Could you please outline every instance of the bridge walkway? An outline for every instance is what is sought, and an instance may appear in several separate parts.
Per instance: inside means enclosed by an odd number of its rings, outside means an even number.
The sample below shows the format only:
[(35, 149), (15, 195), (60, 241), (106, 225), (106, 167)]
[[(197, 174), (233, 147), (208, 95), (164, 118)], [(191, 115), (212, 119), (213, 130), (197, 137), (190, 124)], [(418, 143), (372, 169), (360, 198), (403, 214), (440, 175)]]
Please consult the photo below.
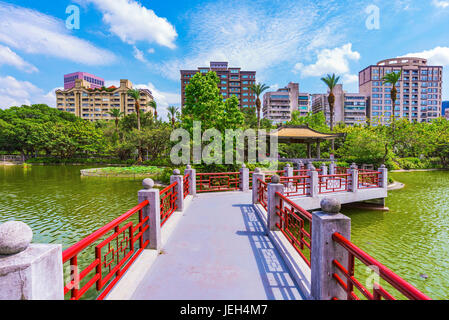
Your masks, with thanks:
[(271, 241), (266, 234), (263, 226), (251, 203), (251, 192), (224, 192), (226, 193), (199, 194), (185, 211), (176, 228), (164, 246), (161, 254), (147, 272), (133, 294), (132, 299), (145, 300), (179, 300), (183, 299), (206, 300), (301, 300), (303, 296), (284, 262)]

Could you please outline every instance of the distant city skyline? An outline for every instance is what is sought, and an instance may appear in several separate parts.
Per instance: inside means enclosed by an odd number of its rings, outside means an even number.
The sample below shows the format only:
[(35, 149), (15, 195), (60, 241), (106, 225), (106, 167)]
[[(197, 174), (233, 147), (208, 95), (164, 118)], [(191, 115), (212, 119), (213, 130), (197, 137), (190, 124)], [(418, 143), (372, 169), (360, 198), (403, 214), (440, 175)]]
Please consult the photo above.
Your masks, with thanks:
[[(158, 113), (165, 118), (168, 105), (180, 106), (181, 92), (178, 72), (208, 65), (210, 61), (228, 61), (230, 65), (257, 72), (257, 81), (270, 85), (270, 91), (275, 91), (290, 82), (300, 83), (301, 92), (326, 93), (326, 87), (319, 79), (329, 73), (341, 74), (343, 87), (349, 92), (358, 92), (358, 72), (384, 59), (411, 56), (427, 59), (430, 65), (443, 66), (443, 101), (449, 100), (449, 83), (448, 72), (444, 72), (449, 63), (449, 1), (416, 1), (408, 0), (394, 1), (339, 1), (271, 0), (167, 1), (103, 0), (43, 1), (12, 0), (0, 2), (0, 108), (23, 104), (46, 103), (55, 108), (55, 90), (63, 87), (62, 75), (78, 71), (84, 71), (104, 78), (106, 86), (119, 85), (120, 79), (129, 79), (139, 88), (151, 90), (158, 105)], [(80, 8), (79, 28), (68, 28), (70, 15), (65, 11), (70, 4)], [(366, 8), (374, 6), (379, 9), (379, 17), (375, 16)]]

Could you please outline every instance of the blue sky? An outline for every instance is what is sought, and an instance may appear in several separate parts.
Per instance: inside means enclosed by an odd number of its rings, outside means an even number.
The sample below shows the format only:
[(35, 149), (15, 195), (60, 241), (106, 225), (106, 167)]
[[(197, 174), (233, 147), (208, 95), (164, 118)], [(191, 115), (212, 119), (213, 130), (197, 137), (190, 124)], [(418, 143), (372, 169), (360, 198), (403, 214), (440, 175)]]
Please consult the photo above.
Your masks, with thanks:
[[(46, 103), (54, 107), (54, 90), (63, 86), (63, 74), (78, 71), (86, 71), (102, 77), (110, 84), (116, 84), (120, 79), (129, 78), (136, 86), (151, 88), (163, 114), (167, 105), (180, 105), (180, 69), (207, 66), (210, 60), (229, 61), (230, 65), (257, 71), (257, 80), (266, 83), (273, 89), (285, 86), (289, 81), (299, 82), (301, 92), (322, 93), (326, 89), (319, 79), (323, 75), (334, 72), (342, 76), (345, 91), (358, 92), (358, 71), (385, 58), (412, 55), (428, 58), (430, 63), (444, 66), (443, 98), (449, 100), (449, 88), (449, 0), (348, 1), (344, 0), (319, 1), (287, 0), (214, 0), (153, 0), (74, 0), (70, 1), (24, 0), (0, 1), (0, 108), (29, 103)], [(66, 9), (71, 4), (80, 8), (80, 29), (66, 29)], [(366, 23), (378, 7), (379, 28), (367, 28)]]

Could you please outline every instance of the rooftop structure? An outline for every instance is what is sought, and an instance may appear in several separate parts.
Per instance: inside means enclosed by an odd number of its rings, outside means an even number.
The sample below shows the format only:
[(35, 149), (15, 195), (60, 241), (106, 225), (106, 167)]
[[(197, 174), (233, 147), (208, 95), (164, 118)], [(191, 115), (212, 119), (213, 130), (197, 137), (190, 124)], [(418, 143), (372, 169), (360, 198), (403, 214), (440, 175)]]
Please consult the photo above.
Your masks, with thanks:
[(103, 87), (105, 83), (104, 79), (96, 76), (89, 73), (83, 72), (74, 72), (76, 73), (72, 73), (64, 75), (64, 90), (67, 90), (72, 88), (75, 87), (75, 81), (78, 79), (85, 80), (89, 85), (91, 89), (99, 88)]
[(215, 71), (220, 79), (219, 88), (224, 100), (233, 95), (239, 99), (239, 107), (256, 107), (255, 102), (255, 97), (250, 89), (251, 85), (256, 83), (256, 71), (245, 71), (238, 67), (228, 67), (228, 62), (210, 62), (210, 67), (200, 67), (196, 70), (181, 70), (181, 105), (184, 106), (185, 102), (185, 88), (190, 83), (190, 79), (197, 73), (206, 73), (210, 71)]

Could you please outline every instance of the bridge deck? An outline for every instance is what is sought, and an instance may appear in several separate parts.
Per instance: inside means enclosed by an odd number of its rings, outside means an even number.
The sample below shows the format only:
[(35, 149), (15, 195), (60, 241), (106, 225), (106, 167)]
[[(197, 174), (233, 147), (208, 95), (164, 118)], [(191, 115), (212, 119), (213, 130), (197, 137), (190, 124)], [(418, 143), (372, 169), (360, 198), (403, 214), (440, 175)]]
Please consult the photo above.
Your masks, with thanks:
[(251, 205), (251, 192), (231, 192), (227, 193), (201, 194), (192, 201), (180, 220), (178, 225), (164, 247), (163, 252), (148, 271), (134, 293), (131, 299), (150, 300), (190, 299), (195, 300), (266, 300), (280, 300), (303, 299), (303, 296), (281, 257), (266, 234), (262, 224)]

